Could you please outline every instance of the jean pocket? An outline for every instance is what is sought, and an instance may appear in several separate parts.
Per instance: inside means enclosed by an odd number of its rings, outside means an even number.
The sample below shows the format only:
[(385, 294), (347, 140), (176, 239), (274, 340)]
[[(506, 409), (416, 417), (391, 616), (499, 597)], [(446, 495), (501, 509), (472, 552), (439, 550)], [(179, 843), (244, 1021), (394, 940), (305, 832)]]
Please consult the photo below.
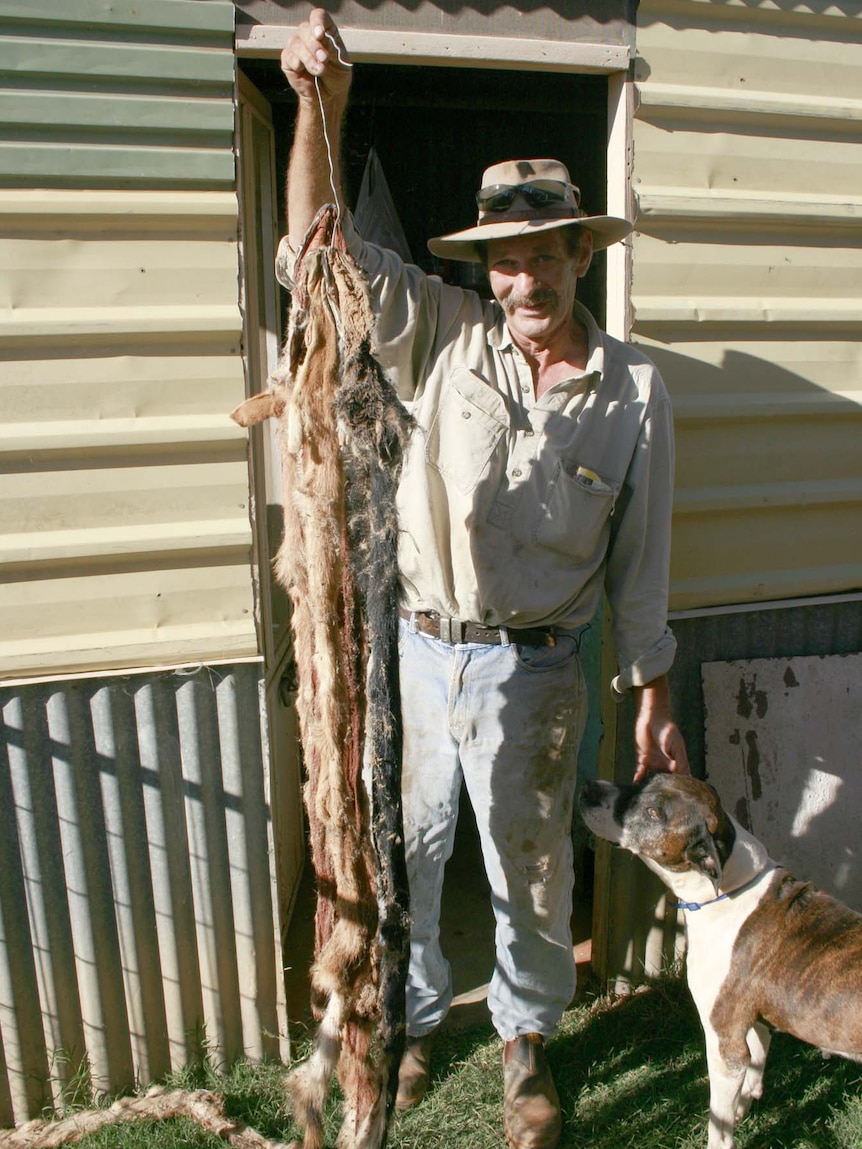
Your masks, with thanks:
[(513, 641), (510, 648), (519, 668), (530, 673), (546, 673), (570, 668), (572, 664), (577, 662), (580, 641), (575, 636), (567, 634), (556, 635), (555, 645), (551, 646), (521, 644)]

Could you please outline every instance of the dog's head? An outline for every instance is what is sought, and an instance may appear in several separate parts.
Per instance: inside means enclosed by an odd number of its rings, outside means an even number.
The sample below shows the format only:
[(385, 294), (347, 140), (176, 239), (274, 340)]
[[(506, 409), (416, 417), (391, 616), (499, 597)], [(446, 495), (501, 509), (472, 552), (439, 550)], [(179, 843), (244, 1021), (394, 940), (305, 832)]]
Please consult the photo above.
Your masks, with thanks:
[(697, 871), (709, 879), (718, 891), (724, 866), (733, 848), (736, 830), (721, 805), (715, 790), (705, 782), (686, 776), (658, 772), (642, 783), (618, 786), (608, 782), (587, 781), (579, 796), (580, 812), (587, 826), (597, 835), (641, 857), (653, 869), (674, 874)]

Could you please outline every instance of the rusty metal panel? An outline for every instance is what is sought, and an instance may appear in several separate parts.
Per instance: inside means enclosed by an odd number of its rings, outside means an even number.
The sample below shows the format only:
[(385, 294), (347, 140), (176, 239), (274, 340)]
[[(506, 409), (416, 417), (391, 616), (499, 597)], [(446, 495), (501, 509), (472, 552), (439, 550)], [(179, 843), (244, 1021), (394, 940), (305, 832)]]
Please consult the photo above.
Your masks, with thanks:
[(810, 881), (857, 910), (862, 910), (862, 863), (858, 848), (862, 781), (858, 768), (858, 750), (862, 736), (862, 653), (821, 657), (765, 659), (704, 663), (702, 670), (706, 718), (706, 763), (709, 780), (718, 790), (727, 809), (766, 845), (772, 857), (801, 880)]
[(246, 436), (227, 416), (245, 395), (238, 293), (237, 200), (234, 192), (121, 192), (6, 189), (0, 192), (0, 382), (0, 463), (4, 472), (0, 499), (0, 677), (256, 657)]
[(862, 427), (862, 249), (858, 241), (862, 206), (862, 163), (858, 144), (862, 112), (862, 9), (855, 5), (817, 6), (694, 0), (643, 0), (638, 9), (633, 183), (639, 220), (633, 243), (632, 336), (656, 360), (672, 392), (677, 425), (678, 459), (671, 583), (672, 608), (686, 609), (842, 592), (862, 586), (862, 453), (856, 447)]
[(6, 1066), (0, 1077), (0, 1125), (35, 1117), (46, 1106), (62, 1106), (77, 1088), (120, 1091), (211, 1053), (218, 1060), (288, 1056), (262, 680), (259, 666), (238, 666), (0, 688), (0, 1031)]

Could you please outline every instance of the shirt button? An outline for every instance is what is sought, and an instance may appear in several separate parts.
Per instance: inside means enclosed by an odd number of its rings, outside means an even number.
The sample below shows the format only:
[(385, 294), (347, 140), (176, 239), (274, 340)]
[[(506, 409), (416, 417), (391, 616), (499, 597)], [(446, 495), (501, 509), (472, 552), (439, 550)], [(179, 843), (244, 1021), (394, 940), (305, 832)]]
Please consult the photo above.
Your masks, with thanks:
[(535, 432), (531, 429), (525, 431), (525, 436), (528, 437), (533, 437)]
[(522, 476), (522, 472), (520, 469), (515, 469), (512, 473), (513, 477), (517, 478)]
[(462, 418), (467, 419), (471, 418), (471, 412), (468, 410), (464, 410), (461, 412)]
[(530, 386), (525, 384), (521, 386), (521, 390), (523, 394), (529, 394), (530, 390)]

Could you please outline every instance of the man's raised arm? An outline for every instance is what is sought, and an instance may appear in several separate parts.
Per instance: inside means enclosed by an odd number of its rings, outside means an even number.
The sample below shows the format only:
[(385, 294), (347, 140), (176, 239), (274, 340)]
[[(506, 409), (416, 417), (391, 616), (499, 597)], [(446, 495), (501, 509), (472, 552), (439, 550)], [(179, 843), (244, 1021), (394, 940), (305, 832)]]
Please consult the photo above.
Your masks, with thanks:
[(294, 250), (298, 249), (318, 210), (334, 199), (330, 167), (331, 156), (338, 202), (343, 206), (339, 160), (341, 131), (353, 68), (339, 60), (348, 61), (348, 56), (334, 22), (326, 11), (318, 8), (311, 11), (308, 21), (300, 26), (281, 54), (281, 68), (299, 99), (292, 149), (288, 169), (286, 201), (289, 241)]

